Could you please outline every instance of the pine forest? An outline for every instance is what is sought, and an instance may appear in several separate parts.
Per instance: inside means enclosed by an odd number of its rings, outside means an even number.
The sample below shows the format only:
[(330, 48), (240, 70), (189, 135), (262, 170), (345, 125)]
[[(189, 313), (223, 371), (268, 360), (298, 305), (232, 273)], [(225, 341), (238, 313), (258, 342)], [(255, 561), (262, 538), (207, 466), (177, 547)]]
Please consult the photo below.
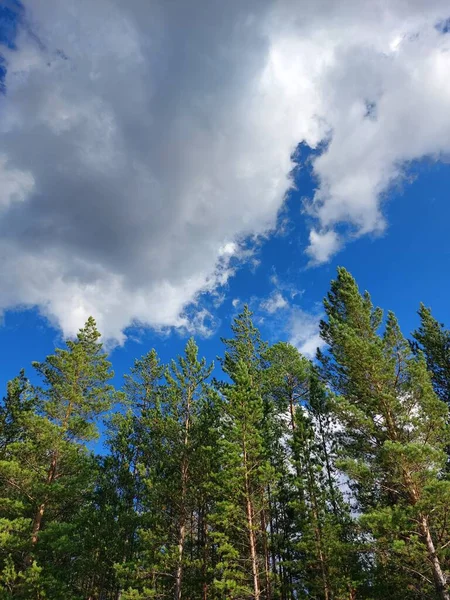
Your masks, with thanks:
[[(450, 334), (425, 305), (419, 305), (420, 327), (405, 338), (393, 313), (382, 313), (344, 268), (340, 268), (325, 300), (320, 332), (324, 345), (312, 362), (286, 342), (265, 343), (247, 306), (234, 318), (231, 337), (222, 340), (223, 352), (214, 365), (203, 359), (193, 338), (187, 342), (184, 354), (163, 365), (154, 348), (135, 361), (120, 390), (112, 386), (113, 371), (93, 318), (61, 349), (29, 368), (41, 384), (30, 383), (28, 366), (9, 382), (0, 406), (0, 599), (46, 600), (450, 600), (450, 446), (449, 421), (450, 387)], [(91, 448), (100, 431), (107, 449), (98, 455)]]

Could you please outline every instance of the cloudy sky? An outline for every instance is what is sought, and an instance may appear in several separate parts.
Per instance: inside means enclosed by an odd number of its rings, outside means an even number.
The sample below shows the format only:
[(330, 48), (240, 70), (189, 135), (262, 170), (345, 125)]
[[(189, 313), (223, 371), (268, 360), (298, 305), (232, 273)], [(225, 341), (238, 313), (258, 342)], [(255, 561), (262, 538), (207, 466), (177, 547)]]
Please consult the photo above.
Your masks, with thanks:
[(267, 335), (287, 338), (308, 353), (316, 348), (320, 301), (337, 264), (344, 264), (387, 306), (411, 315), (420, 300), (437, 307), (445, 321), (449, 250), (447, 240), (450, 139), (450, 9), (448, 0), (128, 0), (0, 0), (0, 310), (3, 316), (0, 341), (8, 371), (20, 368), (25, 357), (50, 346), (58, 335), (71, 336), (92, 313), (115, 352), (143, 353), (148, 343), (176, 345), (185, 335), (196, 334), (212, 345), (244, 300), (250, 303)]

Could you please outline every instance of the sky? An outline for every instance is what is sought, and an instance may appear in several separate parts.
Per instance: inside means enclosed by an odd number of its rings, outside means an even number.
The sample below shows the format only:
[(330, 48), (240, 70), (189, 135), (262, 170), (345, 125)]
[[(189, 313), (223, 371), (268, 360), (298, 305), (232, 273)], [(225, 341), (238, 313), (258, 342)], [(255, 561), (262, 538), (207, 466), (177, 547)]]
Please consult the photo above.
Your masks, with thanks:
[(222, 353), (220, 337), (228, 335), (231, 320), (247, 302), (266, 340), (288, 340), (309, 356), (315, 355), (323, 298), (339, 264), (348, 268), (377, 304), (395, 311), (406, 334), (416, 327), (419, 301), (431, 306), (436, 317), (450, 326), (449, 304), (450, 76), (450, 9), (447, 0), (190, 0), (95, 0), (48, 0), (32, 1), (0, 0), (0, 385), (25, 367), (32, 377), (31, 360), (41, 360), (94, 315), (110, 352), (118, 386), (134, 359), (155, 346), (164, 361), (181, 352), (189, 336), (194, 335), (209, 361)]

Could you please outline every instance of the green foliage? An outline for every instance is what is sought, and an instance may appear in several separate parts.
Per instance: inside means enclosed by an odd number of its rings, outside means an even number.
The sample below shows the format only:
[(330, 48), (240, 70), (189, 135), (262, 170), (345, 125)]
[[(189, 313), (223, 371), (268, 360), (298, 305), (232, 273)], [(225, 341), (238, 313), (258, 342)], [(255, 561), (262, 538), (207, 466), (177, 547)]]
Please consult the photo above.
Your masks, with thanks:
[(415, 341), (412, 347), (416, 353), (420, 351), (424, 353), (435, 391), (439, 398), (450, 405), (450, 331), (446, 330), (443, 324), (438, 322), (433, 316), (430, 309), (421, 304), (418, 312), (420, 319), (420, 327), (412, 333)]
[[(389, 312), (383, 333), (378, 333), (382, 317), (381, 311), (373, 307), (368, 293), (361, 295), (353, 278), (343, 269), (339, 269), (337, 280), (333, 282), (325, 306), (328, 321), (321, 324), (322, 334), (329, 345), (329, 354), (320, 356), (323, 377), (332, 383), (334, 391), (339, 394), (335, 401), (335, 411), (342, 425), (340, 466), (351, 480), (360, 511), (364, 513), (360, 522), (374, 538), (374, 548), (386, 577), (403, 569), (405, 575), (417, 580), (410, 595), (414, 599), (416, 589), (423, 589), (424, 581), (437, 580), (445, 581), (445, 553), (438, 537), (432, 534), (444, 524), (447, 512), (425, 510), (424, 502), (429, 486), (433, 487), (444, 477), (445, 447), (448, 442), (447, 408), (435, 394), (422, 355), (413, 356), (409, 345), (402, 335), (394, 315)], [(418, 558), (413, 567), (399, 559), (399, 550), (407, 542), (409, 555)], [(436, 585), (440, 597), (445, 598), (445, 593)]]
[[(112, 371), (93, 319), (89, 319), (77, 337), (34, 366), (44, 382), (40, 388), (31, 386), (23, 371), (9, 383), (0, 410), (0, 600), (158, 600), (303, 600), (449, 600), (450, 550), (450, 485), (446, 452), (450, 444), (448, 426), (450, 335), (422, 304), (419, 311), (421, 324), (410, 344), (405, 340), (394, 315), (374, 307), (368, 292), (361, 294), (352, 276), (341, 267), (324, 303), (326, 316), (320, 331), (326, 346), (313, 364), (286, 342), (264, 343), (247, 306), (232, 322), (232, 337), (224, 339), (224, 357), (220, 361), (226, 380), (211, 379), (214, 367), (199, 357), (194, 339), (188, 341), (183, 355), (163, 366), (154, 349), (135, 361), (120, 393), (111, 386)], [(96, 438), (99, 418), (107, 411), (106, 455), (94, 456), (87, 445)], [(117, 412), (108, 411), (120, 401)]]
[(44, 388), (31, 389), (23, 373), (8, 385), (7, 394), (1, 411), (2, 437), (0, 460), (0, 472), (4, 493), (0, 503), (1, 528), (0, 568), (8, 570), (10, 580), (15, 572), (14, 597), (38, 598), (49, 597), (53, 599), (79, 597), (76, 591), (70, 597), (69, 588), (77, 589), (77, 569), (73, 567), (73, 553), (76, 546), (76, 526), (81, 508), (88, 497), (96, 479), (96, 463), (83, 443), (97, 437), (95, 419), (110, 406), (114, 396), (113, 388), (107, 383), (113, 374), (102, 348), (94, 320), (90, 318), (75, 340), (68, 340), (65, 348), (48, 357), (43, 363), (35, 363), (35, 367), (44, 380)]

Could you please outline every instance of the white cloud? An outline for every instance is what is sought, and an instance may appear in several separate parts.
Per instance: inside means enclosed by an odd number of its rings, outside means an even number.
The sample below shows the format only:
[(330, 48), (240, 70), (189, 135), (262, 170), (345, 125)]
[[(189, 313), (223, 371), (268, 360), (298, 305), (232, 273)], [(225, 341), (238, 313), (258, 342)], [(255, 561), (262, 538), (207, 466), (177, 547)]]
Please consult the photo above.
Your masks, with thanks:
[(324, 315), (320, 307), (310, 312), (304, 310), (297, 304), (291, 302), (298, 293), (291, 293), (289, 302), (278, 289), (293, 290), (292, 284), (283, 284), (275, 272), (270, 278), (271, 282), (276, 288), (267, 299), (259, 302), (259, 311), (263, 311), (263, 315), (257, 314), (255, 320), (261, 325), (266, 322), (264, 312), (270, 315), (268, 322), (268, 330), (272, 332), (273, 339), (277, 341), (280, 339), (280, 332), (283, 332), (289, 342), (296, 347), (304, 355), (311, 359), (315, 357), (317, 348), (321, 348), (325, 345), (319, 334), (319, 324)]
[(303, 354), (309, 358), (314, 358), (317, 348), (322, 348), (325, 344), (320, 337), (319, 330), (320, 319), (324, 316), (320, 313), (316, 314), (307, 312), (299, 308), (295, 308), (292, 313), (289, 330), (290, 330), (290, 343), (296, 347)]
[(313, 265), (314, 264), (325, 262), (338, 251), (341, 243), (339, 237), (335, 231), (331, 230), (319, 232), (314, 229), (311, 229), (309, 237), (309, 245), (307, 252), (311, 257)]
[(91, 312), (107, 336), (122, 341), (124, 328), (133, 321), (157, 327), (192, 327), (184, 309), (203, 292), (226, 284), (240, 259), (254, 260), (242, 243), (245, 236), (262, 235), (275, 226), (277, 213), (290, 186), (291, 154), (302, 140), (313, 147), (328, 139), (328, 145), (313, 167), (320, 186), (308, 211), (314, 220), (309, 251), (313, 263), (326, 261), (346, 240), (336, 234), (336, 227), (348, 223), (352, 236), (384, 229), (380, 200), (392, 182), (402, 176), (404, 164), (425, 155), (437, 157), (450, 151), (450, 36), (442, 34), (433, 26), (450, 13), (447, 0), (322, 0), (183, 1), (45, 0), (25, 3), (27, 26), (19, 28), (16, 51), (3, 49), (7, 69), (6, 94), (0, 97), (0, 130), (2, 153), (0, 164), (0, 309), (20, 305), (36, 305), (71, 335)]
[(273, 292), (270, 297), (265, 300), (261, 302), (260, 307), (262, 310), (272, 314), (281, 309), (288, 307), (288, 303), (280, 292)]

